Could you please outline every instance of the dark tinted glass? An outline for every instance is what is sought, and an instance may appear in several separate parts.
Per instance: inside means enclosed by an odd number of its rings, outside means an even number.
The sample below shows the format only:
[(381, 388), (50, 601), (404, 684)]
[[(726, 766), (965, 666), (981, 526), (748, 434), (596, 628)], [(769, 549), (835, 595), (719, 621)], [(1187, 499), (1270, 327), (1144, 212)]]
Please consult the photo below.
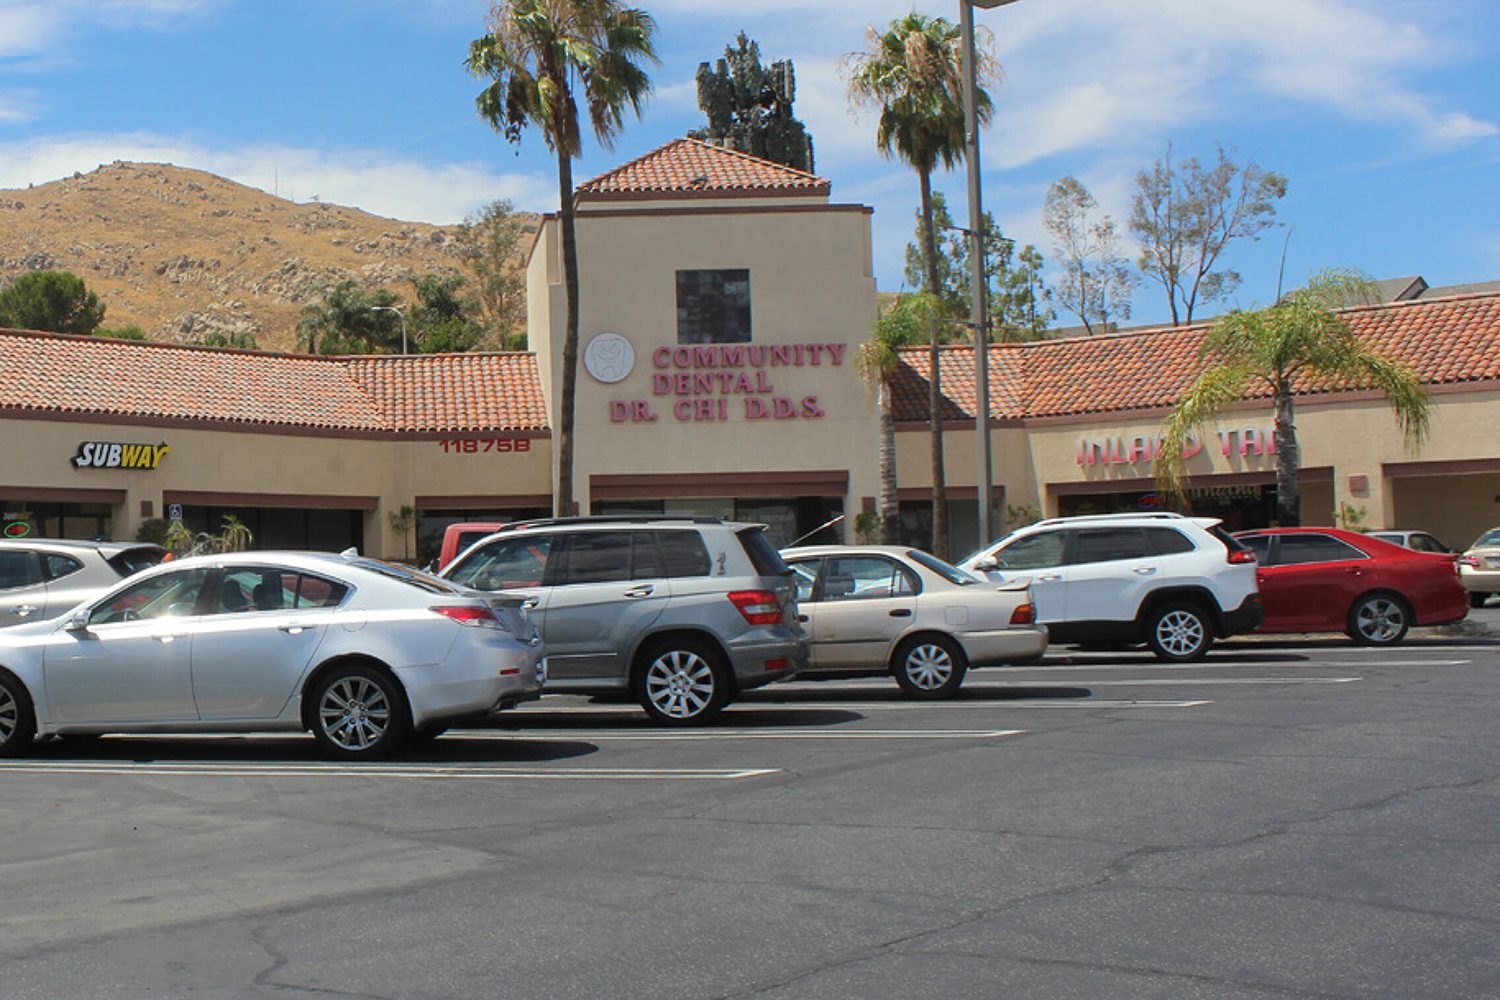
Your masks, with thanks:
[(908, 558), (932, 571), (949, 582), (961, 586), (967, 586), (979, 583), (972, 575), (947, 563), (928, 553), (918, 550), (908, 550), (906, 554)]
[(681, 270), (676, 272), (678, 327), (678, 344), (748, 343), (751, 339), (750, 290), (750, 273), (748, 269), (727, 269), (723, 270)]
[(1065, 533), (1061, 531), (1047, 531), (1020, 538), (994, 553), (998, 568), (1010, 570), (1027, 570), (1062, 565)]
[[(348, 588), (340, 583), (313, 576), (299, 575), (296, 580), (294, 606), (298, 608), (317, 607), (333, 607), (341, 602)], [(441, 583), (429, 577), (424, 577), (422, 586), (426, 589), (433, 589), (437, 592), (447, 592), (448, 588), (445, 583), (441, 589), (427, 587), (427, 583)]]
[(124, 578), (161, 563), (165, 555), (165, 550), (154, 546), (126, 550), (115, 555), (108, 560), (111, 566)]
[(1189, 538), (1175, 529), (1158, 527), (1149, 527), (1145, 529), (1148, 538), (1156, 554), (1167, 555), (1194, 551), (1195, 546)]
[(44, 556), (45, 571), (49, 580), (56, 580), (69, 575), (83, 568), (83, 564), (78, 560), (66, 555), (54, 553), (49, 553)]
[(632, 531), (631, 539), (630, 579), (637, 580), (662, 578), (664, 574), (659, 555), (650, 531)]
[(444, 577), (459, 585), (487, 591), (541, 586), (545, 580), (553, 537), (544, 533), (521, 536), (504, 536), (484, 544), (444, 571)]
[[(1209, 532), (1223, 544), (1229, 552), (1236, 552), (1250, 548), (1248, 542), (1236, 538), (1225, 531), (1220, 524), (1209, 528)], [(1263, 544), (1260, 549), (1252, 549), (1256, 554), (1258, 561), (1263, 561), (1266, 553), (1266, 548)]]
[(761, 528), (751, 528), (739, 532), (738, 537), (757, 574), (761, 576), (781, 576), (789, 574), (790, 570), (778, 551), (765, 536)]
[(28, 550), (0, 550), (0, 589), (16, 588), (40, 582), (39, 575), (32, 553)]
[(365, 558), (353, 560), (353, 565), (431, 593), (450, 594), (454, 593), (452, 586), (444, 580), (400, 564), (390, 563), (376, 559)]
[(1236, 548), (1247, 548), (1255, 554), (1258, 563), (1265, 565), (1269, 564), (1269, 556), (1271, 540), (1270, 536), (1259, 535), (1235, 539), (1231, 537), (1229, 540), (1235, 543)]
[(557, 582), (562, 585), (614, 582), (628, 580), (631, 576), (631, 549), (632, 531), (601, 531), (597, 532), (582, 532), (565, 536), (566, 540), (562, 576)]
[(1079, 529), (1075, 533), (1070, 562), (1074, 564), (1091, 563), (1139, 558), (1154, 554), (1144, 530), (1136, 527)]
[(1365, 554), (1356, 548), (1332, 536), (1317, 534), (1287, 534), (1279, 536), (1278, 565), (1304, 564), (1368, 558)]
[(700, 534), (695, 531), (660, 531), (653, 534), (664, 564), (665, 577), (689, 577), (711, 575), (711, 564), (709, 554)]

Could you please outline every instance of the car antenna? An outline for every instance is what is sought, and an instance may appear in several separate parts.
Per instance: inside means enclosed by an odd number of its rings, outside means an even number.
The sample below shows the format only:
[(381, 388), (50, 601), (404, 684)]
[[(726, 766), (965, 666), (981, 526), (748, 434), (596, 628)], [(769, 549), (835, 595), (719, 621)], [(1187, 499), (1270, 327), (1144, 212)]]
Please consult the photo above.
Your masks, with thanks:
[(806, 539), (815, 535), (821, 531), (834, 525), (844, 520), (845, 515), (841, 513), (838, 515), (801, 536), (786, 547), (791, 548), (796, 546)]

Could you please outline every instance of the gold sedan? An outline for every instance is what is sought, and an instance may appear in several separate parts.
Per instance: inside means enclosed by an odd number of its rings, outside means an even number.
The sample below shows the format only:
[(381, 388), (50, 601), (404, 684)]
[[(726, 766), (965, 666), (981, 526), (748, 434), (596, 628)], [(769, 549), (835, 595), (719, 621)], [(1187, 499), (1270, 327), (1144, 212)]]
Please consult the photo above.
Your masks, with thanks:
[(1035, 611), (1027, 582), (990, 584), (923, 551), (897, 546), (810, 546), (782, 550), (782, 556), (791, 567), (798, 587), (799, 616), (810, 638), (811, 664), (800, 675), (890, 673), (908, 697), (930, 699), (954, 695), (969, 668), (1031, 662), (1044, 656), (1048, 639), (1046, 627), (1035, 624)]

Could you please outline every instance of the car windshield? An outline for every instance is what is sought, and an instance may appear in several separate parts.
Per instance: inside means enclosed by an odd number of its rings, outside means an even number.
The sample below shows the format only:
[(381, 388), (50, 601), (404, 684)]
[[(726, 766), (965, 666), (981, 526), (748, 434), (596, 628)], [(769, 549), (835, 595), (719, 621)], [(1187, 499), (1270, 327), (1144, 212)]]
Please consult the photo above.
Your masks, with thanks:
[(976, 585), (979, 581), (970, 574), (925, 552), (917, 550), (908, 550), (906, 554), (908, 558), (932, 571), (951, 583), (961, 586)]

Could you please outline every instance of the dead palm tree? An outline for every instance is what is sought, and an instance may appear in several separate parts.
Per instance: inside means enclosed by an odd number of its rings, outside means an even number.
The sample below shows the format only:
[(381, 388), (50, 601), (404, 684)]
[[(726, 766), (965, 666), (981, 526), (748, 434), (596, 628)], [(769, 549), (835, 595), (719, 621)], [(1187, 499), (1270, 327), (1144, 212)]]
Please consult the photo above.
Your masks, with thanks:
[(622, 130), (627, 106), (638, 114), (652, 84), (641, 63), (657, 61), (653, 45), (655, 20), (647, 13), (614, 0), (498, 0), (491, 9), (487, 33), (470, 43), (466, 65), (471, 74), (490, 81), (475, 100), (479, 115), (514, 144), (529, 125), (536, 128), (557, 158), (566, 314), (558, 436), (558, 477), (553, 509), (560, 514), (573, 513), (573, 434), (578, 360), (579, 284), (573, 196), (572, 161), (581, 154), (580, 102), (597, 140), (608, 149)]
[(1155, 465), (1160, 490), (1181, 502), (1187, 477), (1183, 450), (1189, 436), (1245, 399), (1257, 387), (1269, 390), (1275, 410), (1277, 522), (1288, 527), (1300, 525), (1299, 450), (1295, 427), (1294, 396), (1299, 380), (1310, 380), (1336, 387), (1372, 387), (1385, 394), (1410, 448), (1418, 447), (1428, 434), (1431, 407), (1425, 387), (1409, 366), (1380, 355), (1355, 335), (1337, 307), (1373, 301), (1373, 290), (1365, 277), (1350, 271), (1326, 270), (1314, 276), (1307, 287), (1262, 310), (1234, 312), (1214, 323), (1200, 349), (1200, 360), (1212, 364), (1187, 389), (1166, 421), (1163, 442)]
[[(870, 28), (868, 50), (848, 56), (845, 65), (851, 101), (879, 109), (877, 144), (884, 155), (901, 159), (919, 174), (926, 292), (937, 297), (940, 293), (930, 174), (940, 165), (950, 169), (963, 161), (965, 142), (961, 33), (959, 27), (944, 19), (913, 12), (892, 22), (884, 32)], [(929, 399), (933, 492), (933, 552), (945, 558), (948, 546), (942, 431), (942, 398), (939, 358), (939, 321), (933, 320), (928, 331), (930, 357)], [(992, 101), (982, 85), (995, 76), (996, 64), (988, 44), (981, 46), (976, 60), (978, 120), (986, 124), (992, 116)]]

